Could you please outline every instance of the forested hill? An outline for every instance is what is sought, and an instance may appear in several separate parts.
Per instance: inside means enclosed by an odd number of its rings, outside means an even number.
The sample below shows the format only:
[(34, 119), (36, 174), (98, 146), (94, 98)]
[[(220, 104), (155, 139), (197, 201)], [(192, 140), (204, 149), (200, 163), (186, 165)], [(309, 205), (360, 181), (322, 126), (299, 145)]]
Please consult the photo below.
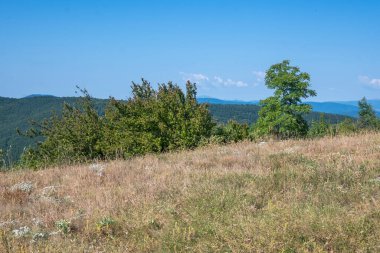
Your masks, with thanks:
[[(220, 123), (227, 123), (230, 119), (235, 120), (241, 123), (246, 123), (251, 124), (258, 119), (258, 112), (260, 108), (259, 106), (251, 104), (209, 104), (209, 108), (215, 120)], [(346, 119), (352, 117), (337, 114), (323, 113), (326, 122), (333, 124), (338, 123)], [(319, 120), (320, 116), (321, 116), (321, 112), (313, 112), (304, 116), (307, 121), (310, 122), (314, 120)]]
[[(64, 102), (71, 104), (75, 103), (79, 99), (76, 97), (68, 97), (36, 96), (38, 95), (19, 99), (0, 97), (0, 148), (9, 153), (8, 158), (14, 161), (18, 159), (24, 148), (36, 142), (36, 140), (32, 140), (17, 134), (16, 129), (28, 130), (30, 120), (40, 121), (50, 116), (54, 112), (58, 114), (61, 110)], [(241, 123), (251, 123), (257, 121), (259, 106), (251, 104), (242, 105), (240, 104), (210, 104), (209, 108), (215, 120), (220, 123), (225, 123), (231, 119), (235, 120)], [(348, 117), (334, 114), (325, 114), (325, 119), (329, 122), (336, 123), (341, 121)], [(100, 114), (104, 113), (104, 109), (107, 102), (106, 99), (93, 99)], [(319, 118), (320, 113), (314, 112), (304, 117), (309, 121)]]
[[(17, 129), (24, 131), (29, 128), (29, 122), (33, 120), (36, 121), (40, 121), (51, 116), (55, 112), (59, 113), (62, 109), (64, 102), (72, 104), (79, 99), (75, 97), (65, 97), (43, 96), (32, 96), (24, 98), (18, 99), (0, 97), (0, 148), (9, 153), (6, 158), (14, 161), (18, 159), (24, 148), (36, 142), (36, 141), (17, 134)], [(96, 99), (95, 102), (100, 112), (104, 110), (107, 100)]]
[[(332, 101), (328, 102), (305, 102), (312, 106), (314, 111), (335, 114), (348, 116), (353, 117), (357, 117), (359, 112), (358, 101)], [(259, 101), (255, 100), (251, 101), (231, 100), (225, 100), (212, 98), (202, 97), (197, 99), (201, 103), (215, 104), (222, 105), (258, 105)], [(371, 104), (376, 113), (379, 118), (380, 116), (380, 100), (376, 99), (368, 100), (370, 105)]]

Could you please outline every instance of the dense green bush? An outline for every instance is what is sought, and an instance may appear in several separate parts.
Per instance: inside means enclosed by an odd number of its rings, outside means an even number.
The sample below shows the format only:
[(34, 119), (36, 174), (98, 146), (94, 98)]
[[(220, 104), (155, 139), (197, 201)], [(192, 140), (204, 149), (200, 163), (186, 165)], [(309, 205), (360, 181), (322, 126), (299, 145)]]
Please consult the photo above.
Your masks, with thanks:
[(64, 104), (63, 110), (61, 116), (54, 114), (48, 119), (44, 120), (42, 123), (32, 122), (32, 128), (23, 134), (33, 138), (43, 136), (45, 141), (38, 143), (37, 147), (31, 147), (24, 152), (21, 158), (21, 166), (37, 167), (52, 164), (78, 162), (95, 159), (103, 157), (103, 153), (99, 146), (99, 143), (102, 137), (103, 123), (103, 119), (95, 108), (91, 98), (86, 90), (80, 90), (84, 95), (80, 101), (75, 105)]
[(100, 115), (93, 104), (92, 99), (86, 90), (81, 90), (84, 95), (78, 105), (65, 104), (61, 117), (54, 115), (41, 123), (33, 122), (33, 128), (23, 134), (32, 137), (44, 136), (44, 140), (35, 147), (27, 149), (21, 157), (21, 166), (40, 167), (45, 165), (78, 162), (97, 159), (127, 158), (134, 155), (155, 152), (159, 152), (197, 147), (203, 138), (209, 138), (214, 124), (206, 105), (196, 103), (196, 86), (188, 81), (186, 85), (186, 94), (176, 85), (170, 82), (166, 84), (161, 84), (156, 92), (146, 80), (142, 80), (141, 84), (132, 83), (132, 98), (125, 102), (111, 99), (106, 108), (105, 115)]
[(226, 124), (224, 125), (222, 124), (215, 126), (212, 131), (212, 137), (210, 140), (211, 143), (217, 143), (219, 144), (235, 142), (241, 141), (248, 138), (249, 136), (249, 128), (248, 124), (241, 124), (233, 120), (231, 120)]
[(321, 116), (319, 120), (318, 121), (314, 121), (310, 124), (308, 132), (308, 137), (313, 138), (326, 136), (328, 135), (332, 136), (336, 134), (336, 129), (333, 124), (328, 124), (325, 120), (325, 118), (323, 114), (321, 114)]
[(152, 152), (159, 152), (197, 147), (200, 143), (202, 138), (208, 138), (211, 134), (211, 130), (214, 124), (212, 121), (211, 116), (205, 104), (198, 104), (196, 101), (196, 88), (194, 84), (188, 82), (186, 86), (186, 96), (178, 86), (171, 83), (159, 85), (158, 91), (155, 91), (146, 80), (142, 80), (142, 84), (140, 85), (133, 83), (132, 88), (133, 97), (126, 102), (118, 101), (112, 98), (106, 110), (105, 119), (105, 137), (102, 141), (102, 150), (104, 150), (107, 156), (112, 158), (116, 156), (126, 157), (137, 154), (142, 154)]

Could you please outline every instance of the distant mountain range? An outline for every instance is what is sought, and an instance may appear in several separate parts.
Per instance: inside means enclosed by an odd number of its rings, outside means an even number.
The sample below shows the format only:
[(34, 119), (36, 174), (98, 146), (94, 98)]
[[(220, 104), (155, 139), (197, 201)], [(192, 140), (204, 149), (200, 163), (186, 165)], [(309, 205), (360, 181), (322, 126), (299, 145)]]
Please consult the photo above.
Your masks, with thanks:
[(40, 94), (33, 94), (29, 95), (23, 98), (27, 98), (42, 97), (56, 97), (52, 95)]
[[(313, 111), (318, 112), (337, 114), (353, 117), (358, 117), (358, 112), (359, 110), (358, 105), (358, 101), (333, 101), (329, 102), (305, 102), (313, 107)], [(201, 97), (197, 99), (200, 103), (219, 104), (227, 105), (228, 104), (234, 105), (238, 104), (243, 105), (247, 105), (251, 104), (254, 105), (258, 105), (259, 101), (255, 100), (251, 101), (233, 100), (225, 100), (205, 97)], [(377, 116), (380, 117), (380, 100), (367, 100), (373, 107), (376, 112)]]

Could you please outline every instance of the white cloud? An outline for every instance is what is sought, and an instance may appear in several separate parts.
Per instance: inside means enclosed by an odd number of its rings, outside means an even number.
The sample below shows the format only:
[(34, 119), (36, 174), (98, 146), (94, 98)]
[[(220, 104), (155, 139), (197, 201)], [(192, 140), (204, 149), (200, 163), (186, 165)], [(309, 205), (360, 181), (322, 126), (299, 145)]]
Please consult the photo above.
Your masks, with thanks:
[(198, 73), (188, 73), (180, 72), (181, 77), (182, 75), (183, 80), (187, 81), (190, 80), (190, 81), (198, 83), (205, 82), (209, 81), (209, 79), (206, 75)]
[(266, 73), (263, 71), (254, 71), (251, 73), (253, 73), (255, 77), (254, 86), (257, 86), (261, 84), (265, 79)]
[(363, 76), (359, 76), (358, 78), (360, 82), (368, 86), (373, 88), (380, 89), (380, 79), (372, 78), (371, 78), (367, 76), (361, 75)]
[(224, 79), (218, 76), (214, 76), (214, 83), (218, 84), (216, 85), (221, 85), (225, 87), (247, 87), (248, 85), (248, 84), (242, 81), (238, 80), (233, 80), (229, 78), (228, 79)]
[(266, 73), (263, 71), (253, 71), (254, 76), (255, 75), (258, 80), (263, 81), (265, 79)]
[(186, 81), (189, 80), (198, 84), (202, 86), (206, 86), (207, 84), (212, 86), (219, 87), (239, 87), (237, 88), (243, 87), (247, 87), (249, 86), (246, 82), (238, 80), (233, 80), (230, 78), (225, 79), (219, 76), (214, 76), (213, 78), (209, 78), (209, 77), (203, 74), (199, 73), (191, 73), (179, 72), (182, 77), (182, 79)]

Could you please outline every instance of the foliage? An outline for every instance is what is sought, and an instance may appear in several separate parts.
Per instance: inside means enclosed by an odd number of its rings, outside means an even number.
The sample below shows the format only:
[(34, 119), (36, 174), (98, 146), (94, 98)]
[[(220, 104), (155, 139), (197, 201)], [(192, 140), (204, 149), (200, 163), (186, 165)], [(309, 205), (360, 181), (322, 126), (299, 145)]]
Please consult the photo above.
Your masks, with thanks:
[(380, 127), (380, 123), (376, 116), (375, 112), (372, 107), (367, 101), (365, 97), (364, 97), (358, 102), (359, 110), (359, 117), (358, 124), (359, 128), (363, 129), (372, 130), (378, 129)]
[(324, 114), (321, 114), (321, 116), (319, 120), (317, 121), (313, 121), (310, 126), (308, 132), (308, 137), (314, 138), (317, 137), (322, 137), (328, 135), (334, 135), (335, 133), (333, 125), (327, 123), (325, 120)]
[(342, 123), (337, 124), (336, 129), (336, 131), (338, 134), (347, 135), (353, 134), (358, 132), (359, 130), (357, 126), (357, 123), (351, 119), (347, 119), (341, 122)]
[(56, 228), (61, 232), (64, 234), (69, 234), (71, 231), (71, 222), (66, 220), (60, 220), (55, 223), (56, 224)]
[(117, 224), (115, 220), (111, 217), (102, 217), (96, 224), (96, 226), (97, 230), (103, 234), (107, 235), (111, 235), (113, 234)]
[[(60, 117), (62, 116), (63, 107), (64, 103), (74, 106), (78, 105), (81, 99), (77, 97), (64, 97), (64, 98), (49, 96), (40, 96), (42, 97), (23, 98), (19, 99), (3, 98), (0, 97), (0, 148), (3, 149), (7, 168), (19, 160), (21, 153), (23, 153), (25, 148), (30, 147), (35, 147), (37, 143), (44, 140), (43, 136), (32, 138), (26, 138), (17, 134), (16, 130), (17, 128), (21, 131), (25, 131), (30, 127), (29, 122), (32, 118), (36, 122), (41, 122), (45, 119), (51, 117), (53, 112)], [(229, 120), (234, 120), (242, 124), (243, 123), (251, 124), (257, 121), (258, 117), (259, 106), (250, 104), (249, 105), (227, 104), (210, 104), (208, 108), (214, 120), (220, 124), (227, 124)], [(93, 104), (99, 115), (104, 116), (107, 105), (111, 101), (108, 99), (99, 99), (91, 98)], [(350, 117), (325, 113), (325, 121), (332, 124), (338, 123)], [(303, 116), (309, 123), (313, 121), (318, 121), (321, 113), (312, 112)]]
[(225, 125), (218, 125), (213, 128), (211, 142), (218, 143), (225, 143), (238, 142), (248, 138), (249, 136), (249, 128), (248, 124), (245, 123), (241, 124), (233, 120), (231, 120)]
[(38, 143), (37, 147), (27, 149), (21, 157), (21, 164), (25, 166), (34, 167), (39, 167), (50, 164), (54, 164), (78, 162), (102, 157), (102, 151), (99, 147), (99, 142), (102, 136), (102, 118), (98, 113), (89, 94), (86, 90), (80, 90), (84, 95), (77, 105), (70, 105), (65, 103), (63, 109), (61, 117), (55, 114), (41, 123), (36, 122), (32, 122), (33, 127), (23, 134), (32, 138), (43, 136), (45, 141)]
[(259, 118), (257, 123), (255, 126), (256, 132), (259, 136), (268, 135), (272, 135), (280, 138), (301, 137), (307, 135), (308, 125), (302, 115), (311, 112), (311, 106), (301, 102), (301, 99), (316, 96), (316, 91), (309, 89), (310, 83), (310, 77), (308, 73), (300, 72), (300, 69), (289, 65), (289, 61), (286, 60), (281, 63), (272, 65), (266, 73), (265, 81), (267, 87), (274, 90), (274, 95), (264, 100), (260, 101), (261, 108), (259, 112)]
[[(63, 109), (63, 104), (74, 105), (78, 104), (80, 98), (76, 97), (68, 97), (38, 96), (39, 97), (22, 98), (18, 99), (12, 98), (0, 98), (0, 148), (3, 149), (7, 168), (12, 166), (10, 165), (15, 163), (19, 160), (20, 156), (27, 147), (35, 147), (39, 141), (43, 141), (43, 137), (41, 136), (33, 138), (25, 138), (25, 136), (18, 134), (16, 130), (23, 132), (27, 131), (30, 127), (30, 122), (32, 121), (40, 123), (46, 119), (51, 117), (54, 112), (59, 117), (61, 117)], [(94, 107), (101, 115), (104, 114), (104, 108), (107, 100), (97, 99), (93, 99)]]
[(41, 136), (45, 139), (35, 147), (30, 148), (22, 155), (21, 165), (31, 167), (39, 167), (50, 164), (71, 163), (97, 159), (124, 158), (141, 154), (191, 148), (197, 147), (202, 139), (210, 137), (213, 124), (211, 116), (205, 104), (198, 104), (196, 100), (196, 85), (189, 82), (186, 85), (186, 96), (178, 86), (172, 83), (161, 84), (156, 92), (149, 83), (143, 79), (141, 84), (132, 83), (132, 91), (133, 97), (126, 101), (118, 101), (111, 98), (106, 108), (104, 117), (98, 113), (92, 99), (86, 90), (80, 90), (84, 96), (77, 105), (65, 104), (61, 116), (54, 115), (41, 123), (33, 122), (33, 128), (23, 134), (33, 138)]
[(202, 137), (209, 137), (213, 126), (212, 119), (206, 105), (196, 103), (196, 89), (195, 85), (189, 82), (186, 85), (186, 96), (178, 86), (170, 82), (166, 84), (160, 84), (156, 92), (146, 80), (143, 80), (141, 85), (133, 83), (132, 88), (133, 97), (126, 102), (118, 101), (112, 99), (106, 110), (105, 121), (105, 136), (103, 139), (102, 146), (108, 158), (117, 156), (126, 157), (138, 154), (143, 154), (153, 152), (160, 152), (180, 149), (193, 148), (199, 145)]

